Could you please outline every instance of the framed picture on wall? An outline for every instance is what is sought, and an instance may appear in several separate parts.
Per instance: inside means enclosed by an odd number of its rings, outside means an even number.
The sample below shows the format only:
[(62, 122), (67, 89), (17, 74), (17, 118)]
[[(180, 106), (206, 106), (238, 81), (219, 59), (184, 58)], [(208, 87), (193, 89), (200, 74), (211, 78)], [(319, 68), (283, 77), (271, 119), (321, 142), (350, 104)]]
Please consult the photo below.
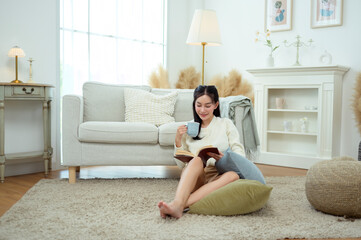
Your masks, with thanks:
[(292, 30), (292, 0), (265, 0), (265, 31), (270, 30), (271, 32)]
[(342, 25), (343, 0), (311, 0), (311, 28), (316, 28), (338, 26)]

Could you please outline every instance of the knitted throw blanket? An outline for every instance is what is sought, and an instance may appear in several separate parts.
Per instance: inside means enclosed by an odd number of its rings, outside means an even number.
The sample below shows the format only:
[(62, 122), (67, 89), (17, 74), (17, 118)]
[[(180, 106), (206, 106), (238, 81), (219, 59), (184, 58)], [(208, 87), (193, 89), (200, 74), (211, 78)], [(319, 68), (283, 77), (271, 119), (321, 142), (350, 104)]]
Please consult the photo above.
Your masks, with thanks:
[[(232, 120), (235, 125), (240, 132), (243, 133), (240, 140), (243, 140), (243, 144), (245, 148), (246, 156), (249, 160), (254, 161), (258, 159), (259, 153), (259, 147), (260, 143), (256, 125), (253, 106), (249, 98), (241, 95), (236, 96), (231, 96), (223, 98), (220, 98), (220, 105), (221, 117), (226, 117)], [(241, 106), (244, 110), (242, 116), (236, 118), (236, 106)]]

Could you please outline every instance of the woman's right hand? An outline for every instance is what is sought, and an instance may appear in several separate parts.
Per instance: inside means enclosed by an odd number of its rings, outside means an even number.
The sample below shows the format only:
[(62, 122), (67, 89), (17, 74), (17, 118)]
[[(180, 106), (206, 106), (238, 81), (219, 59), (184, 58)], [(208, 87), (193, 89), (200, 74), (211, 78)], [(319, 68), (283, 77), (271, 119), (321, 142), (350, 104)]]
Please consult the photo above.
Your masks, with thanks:
[(177, 147), (180, 147), (182, 145), (181, 142), (182, 137), (187, 131), (187, 127), (186, 125), (182, 125), (180, 126), (179, 126), (176, 133), (176, 137), (175, 142)]

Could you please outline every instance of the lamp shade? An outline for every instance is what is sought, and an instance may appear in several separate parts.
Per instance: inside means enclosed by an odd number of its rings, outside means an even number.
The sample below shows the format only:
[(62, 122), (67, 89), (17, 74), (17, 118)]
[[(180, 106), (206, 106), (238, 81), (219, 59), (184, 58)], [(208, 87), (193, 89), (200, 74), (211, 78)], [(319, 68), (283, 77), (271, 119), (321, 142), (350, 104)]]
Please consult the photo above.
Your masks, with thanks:
[(25, 53), (24, 52), (20, 47), (16, 46), (15, 46), (9, 50), (8, 55), (10, 57), (17, 57), (15, 56), (21, 57), (25, 57)]
[(199, 9), (195, 11), (192, 21), (188, 36), (186, 43), (192, 45), (202, 45), (203, 42), (210, 46), (217, 46), (221, 45), (220, 31), (217, 19), (216, 12), (212, 10), (207, 10)]

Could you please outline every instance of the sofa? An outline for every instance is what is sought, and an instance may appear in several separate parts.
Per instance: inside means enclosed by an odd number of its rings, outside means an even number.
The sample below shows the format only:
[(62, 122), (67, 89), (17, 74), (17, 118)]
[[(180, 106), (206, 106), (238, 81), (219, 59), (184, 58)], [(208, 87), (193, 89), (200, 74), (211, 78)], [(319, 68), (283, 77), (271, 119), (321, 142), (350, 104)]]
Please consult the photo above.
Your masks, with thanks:
[[(76, 183), (76, 169), (82, 166), (149, 166), (153, 165), (164, 166), (177, 165), (173, 158), (174, 142), (176, 131), (179, 126), (193, 119), (192, 106), (194, 89), (158, 89), (145, 85), (124, 85), (108, 84), (97, 82), (86, 82), (83, 86), (83, 96), (73, 94), (63, 96), (62, 109), (62, 165), (68, 167), (70, 183)], [(174, 107), (174, 111), (171, 116), (174, 120), (158, 126), (152, 123), (136, 121), (127, 121), (126, 116), (128, 108), (126, 108), (125, 95), (131, 89), (143, 90), (157, 96), (166, 96), (177, 91)], [(234, 121), (241, 137), (243, 143), (242, 117), (244, 112), (244, 106), (236, 106)], [(143, 97), (133, 94), (140, 101)]]

